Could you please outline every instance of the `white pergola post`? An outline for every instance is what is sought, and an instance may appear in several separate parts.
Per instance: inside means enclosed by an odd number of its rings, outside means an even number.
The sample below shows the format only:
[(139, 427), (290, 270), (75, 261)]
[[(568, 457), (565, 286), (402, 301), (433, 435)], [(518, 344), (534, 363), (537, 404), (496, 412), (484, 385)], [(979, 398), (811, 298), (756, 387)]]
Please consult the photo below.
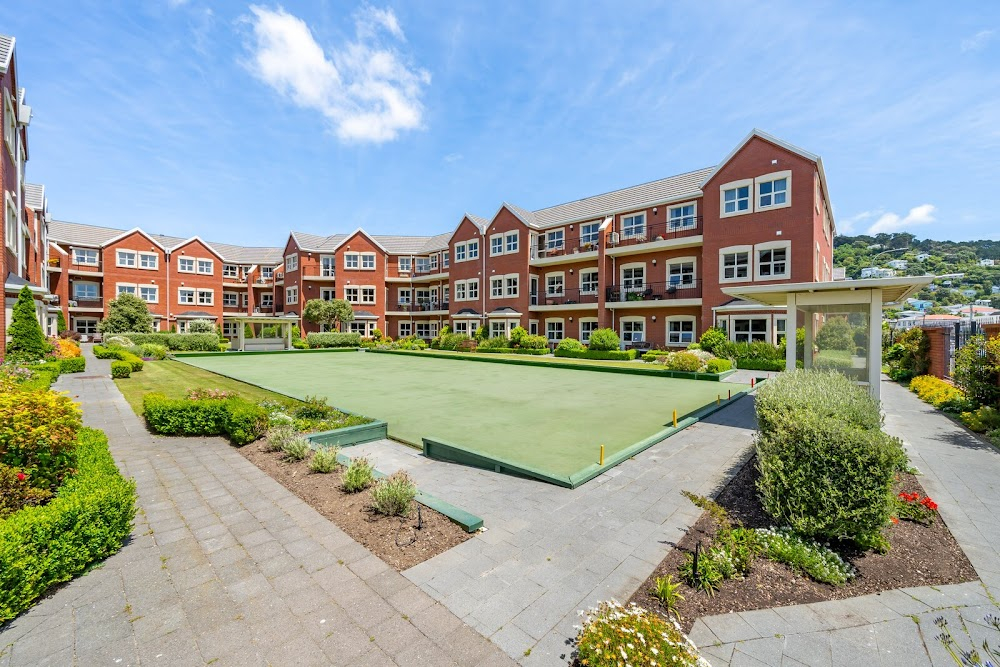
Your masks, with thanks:
[(288, 350), (292, 349), (292, 326), (290, 322), (282, 323), (283, 332), (283, 336), (285, 340), (285, 349)]
[(238, 344), (237, 349), (241, 352), (245, 351), (245, 329), (246, 325), (244, 321), (237, 320), (238, 330)]
[(869, 389), (873, 398), (880, 400), (881, 363), (882, 359), (882, 289), (873, 289), (870, 293), (871, 298), (869, 316), (869, 339), (868, 362)]
[(804, 368), (808, 369), (812, 367), (813, 363), (813, 353), (815, 338), (815, 314), (811, 312), (806, 312), (804, 322), (804, 356), (803, 360)]
[(786, 339), (786, 370), (790, 371), (794, 371), (796, 367), (796, 361), (797, 315), (796, 294), (790, 291), (787, 295)]

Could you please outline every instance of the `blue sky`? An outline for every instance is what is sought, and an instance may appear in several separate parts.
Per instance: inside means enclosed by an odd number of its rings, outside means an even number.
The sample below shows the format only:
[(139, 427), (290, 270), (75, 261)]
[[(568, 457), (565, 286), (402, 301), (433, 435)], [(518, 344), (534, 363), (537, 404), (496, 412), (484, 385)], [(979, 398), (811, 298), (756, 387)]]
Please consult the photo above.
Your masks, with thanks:
[(16, 35), (21, 79), (34, 112), (29, 141), (28, 180), (45, 183), (54, 218), (259, 245), (281, 245), (289, 228), (317, 233), (347, 232), (361, 226), (377, 233), (435, 234), (452, 229), (466, 211), (491, 216), (505, 199), (532, 210), (718, 163), (754, 126), (823, 156), (840, 231), (905, 231), (935, 239), (1000, 238), (997, 198), (1000, 157), (1000, 2), (685, 2), (363, 3), (322, 0), (278, 4), (192, 0), (97, 1), (49, 0), (4, 13), (0, 32)]

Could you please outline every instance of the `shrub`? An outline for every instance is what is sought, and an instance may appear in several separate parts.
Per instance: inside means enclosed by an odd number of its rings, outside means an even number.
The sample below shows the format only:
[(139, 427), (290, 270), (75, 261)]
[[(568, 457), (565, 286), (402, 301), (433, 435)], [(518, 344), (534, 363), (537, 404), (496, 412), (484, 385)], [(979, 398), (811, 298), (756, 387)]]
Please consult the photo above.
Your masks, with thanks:
[(480, 351), (492, 349), (510, 349), (510, 342), (506, 336), (499, 336), (497, 337), (489, 338), (478, 343), (477, 350)]
[(111, 377), (115, 379), (122, 379), (129, 378), (132, 371), (132, 367), (130, 363), (123, 361), (113, 361), (111, 365)]
[(228, 410), (223, 427), (223, 430), (233, 444), (240, 446), (253, 442), (262, 437), (267, 431), (269, 420), (267, 411), (263, 408), (248, 401), (237, 399), (228, 401)]
[(300, 436), (296, 436), (285, 443), (281, 449), (287, 459), (294, 461), (302, 461), (308, 456), (311, 449), (309, 441), (304, 437)]
[(946, 405), (964, 399), (964, 392), (949, 383), (932, 375), (923, 375), (913, 378), (910, 382), (909, 388), (922, 400), (938, 408), (942, 408)]
[(219, 337), (213, 333), (187, 333), (183, 334), (168, 332), (138, 333), (129, 332), (121, 335), (136, 345), (153, 344), (166, 346), (169, 351), (200, 351), (213, 352), (219, 350)]
[(620, 346), (620, 339), (617, 333), (613, 329), (607, 328), (602, 328), (592, 332), (589, 339), (589, 350), (594, 351), (610, 351), (619, 350)]
[(31, 485), (33, 481), (29, 474), (17, 468), (6, 466), (0, 462), (0, 521), (27, 506), (37, 506), (47, 501), (53, 494), (47, 489), (40, 489)]
[(236, 445), (246, 444), (264, 435), (268, 425), (267, 409), (240, 398), (191, 400), (187, 399), (170, 399), (159, 393), (148, 393), (143, 398), (143, 414), (150, 430), (155, 433), (166, 435), (193, 436), (206, 435), (226, 435)]
[(110, 301), (107, 316), (98, 323), (98, 331), (105, 334), (116, 333), (134, 332), (145, 333), (152, 332), (152, 319), (146, 302), (134, 294), (122, 293)]
[(623, 350), (596, 351), (591, 349), (582, 351), (560, 350), (557, 349), (554, 353), (556, 357), (579, 358), (601, 360), (616, 360), (620, 361), (635, 360), (637, 353), (635, 349)]
[(780, 348), (764, 341), (742, 342), (736, 342), (727, 340), (714, 345), (711, 351), (716, 357), (732, 359), (738, 368), (754, 368), (755, 362), (767, 361), (778, 362), (781, 366), (776, 370), (784, 370), (785, 358)]
[(1000, 429), (1000, 410), (987, 406), (982, 406), (975, 410), (961, 413), (959, 419), (970, 429), (975, 432), (982, 433), (998, 429)]
[(314, 454), (309, 464), (310, 470), (315, 473), (326, 474), (332, 472), (338, 466), (337, 459), (338, 449), (334, 447), (320, 447)]
[(64, 358), (59, 360), (59, 369), (60, 373), (73, 373), (84, 372), (86, 365), (86, 359), (81, 356), (76, 357)]
[(168, 350), (167, 346), (153, 343), (144, 343), (139, 346), (141, 353), (140, 357), (151, 358), (157, 360), (162, 360), (166, 358)]
[[(99, 345), (95, 345), (93, 351), (96, 357), (102, 359), (116, 359), (120, 362), (129, 364), (130, 372), (137, 372), (143, 369), (144, 363), (141, 358), (129, 351), (119, 347), (107, 347)], [(113, 361), (112, 371), (115, 365)]]
[(125, 336), (117, 335), (109, 336), (103, 341), (103, 346), (109, 348), (128, 348), (134, 345), (133, 341)]
[(321, 348), (356, 347), (360, 347), (361, 343), (361, 336), (357, 333), (329, 332), (323, 333), (314, 333), (307, 334), (307, 342), (309, 347), (314, 349)]
[(41, 506), (25, 508), (0, 522), (0, 623), (12, 619), (27, 608), (53, 585), (68, 580), (85, 571), (91, 565), (117, 551), (131, 532), (135, 509), (135, 484), (123, 478), (108, 450), (107, 439), (101, 431), (85, 428), (79, 431), (75, 474), (67, 479), (51, 502)]
[(397, 471), (391, 475), (378, 481), (372, 491), (372, 507), (375, 512), (387, 516), (399, 516), (404, 517), (409, 515), (410, 509), (417, 490), (412, 478), (405, 471)]
[(309, 347), (308, 343), (306, 340), (299, 338), (293, 338), (292, 343), (292, 347), (295, 349), (308, 349)]
[(458, 345), (466, 341), (471, 340), (471, 337), (463, 333), (445, 333), (440, 338), (440, 349), (447, 350), (455, 350)]
[(880, 429), (882, 422), (879, 403), (864, 390), (839, 373), (797, 370), (780, 375), (761, 385), (756, 397), (756, 405), (759, 427), (762, 432), (774, 431), (782, 422), (774, 421), (779, 418), (793, 420), (800, 413), (809, 412), (834, 418), (849, 424), (868, 429)]
[(958, 350), (955, 356), (955, 369), (953, 375), (955, 382), (964, 392), (967, 397), (978, 405), (1000, 406), (1000, 337), (987, 341), (983, 335), (971, 336), (963, 347)]
[(669, 370), (688, 372), (696, 372), (702, 367), (703, 363), (699, 357), (691, 352), (675, 352), (667, 357), (666, 366)]
[(488, 338), (488, 332), (484, 326), (479, 326), (476, 330), (473, 337), (480, 343)]
[(722, 359), (716, 358), (708, 361), (706, 365), (706, 372), (717, 374), (731, 370), (732, 366), (732, 362), (728, 359)]
[(521, 347), (523, 342), (524, 337), (529, 335), (527, 330), (520, 326), (517, 326), (512, 329), (510, 333), (510, 341), (512, 347)]
[(929, 368), (930, 340), (926, 333), (918, 327), (913, 327), (899, 335), (883, 354), (883, 360), (889, 365), (889, 377), (896, 381), (905, 381), (916, 376), (926, 374)]
[(842, 559), (838, 554), (814, 541), (805, 539), (786, 529), (757, 529), (764, 545), (764, 553), (769, 559), (783, 563), (819, 582), (838, 586), (847, 583), (856, 573), (853, 567)]
[(326, 397), (312, 396), (306, 396), (304, 400), (293, 410), (293, 416), (299, 419), (314, 420), (320, 420), (328, 418), (334, 415), (338, 411), (332, 406), (328, 406)]
[(57, 360), (42, 363), (32, 364), (28, 367), (31, 371), (36, 373), (40, 371), (51, 373), (54, 378), (58, 378), (62, 371), (61, 361)]
[(342, 484), (344, 490), (348, 493), (354, 493), (359, 492), (370, 486), (374, 478), (374, 471), (371, 463), (366, 457), (358, 457), (351, 460), (346, 469), (343, 475)]
[(854, 342), (854, 329), (846, 317), (839, 316), (828, 318), (816, 335), (815, 344), (821, 350), (832, 350), (853, 351), (856, 346)]
[(65, 317), (61, 308), (57, 312), (57, 333), (61, 338), (63, 334), (68, 332), (68, 326)]
[(267, 446), (268, 451), (282, 451), (286, 443), (290, 441), (298, 435), (298, 431), (290, 424), (279, 424), (269, 429), (267, 433)]
[(216, 334), (216, 327), (211, 321), (204, 319), (196, 319), (189, 322), (187, 328), (187, 332), (191, 334)]
[(12, 315), (6, 332), (10, 339), (7, 345), (7, 357), (25, 360), (31, 360), (40, 359), (52, 349), (45, 336), (38, 320), (33, 294), (29, 286), (25, 285), (20, 291), (12, 311)]
[(548, 350), (548, 342), (546, 337), (541, 335), (534, 335), (528, 334), (521, 337), (519, 347), (523, 349), (542, 350)]
[(701, 335), (699, 342), (701, 349), (710, 352), (715, 353), (714, 346), (728, 341), (728, 337), (724, 331), (716, 327), (710, 327)]
[(54, 348), (53, 353), (58, 360), (81, 357), (82, 353), (80, 347), (76, 342), (70, 339), (60, 338), (53, 342)]
[(613, 600), (604, 602), (583, 614), (583, 622), (575, 641), (578, 662), (589, 667), (618, 667), (622, 665), (675, 665), (679, 667), (694, 667), (708, 664), (700, 657), (696, 647), (682, 632), (675, 622), (632, 604), (626, 607)]
[(569, 351), (577, 352), (578, 351), (583, 351), (587, 349), (579, 340), (572, 338), (563, 338), (556, 347), (556, 350)]
[(76, 458), (74, 450), (81, 425), (81, 410), (68, 396), (43, 390), (4, 392), (0, 395), (0, 463), (24, 471), (32, 480), (32, 486), (55, 490), (75, 465)]

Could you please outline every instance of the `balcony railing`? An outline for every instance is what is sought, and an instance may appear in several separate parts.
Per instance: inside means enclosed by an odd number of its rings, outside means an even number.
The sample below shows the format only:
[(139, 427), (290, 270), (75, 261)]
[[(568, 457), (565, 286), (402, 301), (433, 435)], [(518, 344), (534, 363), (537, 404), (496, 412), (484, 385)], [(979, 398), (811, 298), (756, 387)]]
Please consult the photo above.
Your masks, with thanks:
[(591, 251), (596, 251), (598, 247), (598, 237), (596, 233), (582, 236), (568, 237), (560, 241), (548, 240), (542, 235), (538, 237), (537, 241), (531, 252), (531, 259), (539, 259), (549, 257), (554, 257)]
[(419, 276), (439, 273), (443, 270), (438, 266), (419, 266), (415, 265), (412, 272), (414, 276)]
[(86, 298), (78, 297), (68, 301), (69, 307), (92, 308), (99, 308), (103, 307), (103, 297)]
[(254, 308), (254, 313), (270, 313), (274, 310), (272, 305), (259, 305)]
[(594, 303), (598, 303), (598, 294), (596, 290), (590, 290), (584, 291), (579, 288), (570, 288), (551, 293), (544, 292), (540, 293), (530, 292), (530, 305), (564, 305)]
[(698, 234), (702, 225), (702, 216), (690, 216), (679, 221), (669, 221), (646, 224), (640, 227), (626, 230), (619, 230), (608, 233), (607, 238), (608, 247), (613, 248), (663, 240), (669, 240)]
[(271, 285), (274, 281), (273, 277), (262, 277), (258, 276), (254, 281), (254, 285)]
[(444, 310), (449, 309), (449, 301), (421, 301), (415, 302), (397, 302), (395, 309), (396, 311), (409, 312), (422, 312)]
[(100, 260), (97, 264), (91, 263), (81, 263), (83, 262), (70, 261), (68, 264), (68, 268), (74, 270), (83, 271), (102, 272), (102, 266)]
[(652, 301), (697, 298), (702, 296), (701, 284), (697, 281), (684, 282), (672, 281), (656, 282), (632, 283), (621, 285), (613, 285), (606, 288), (606, 302)]

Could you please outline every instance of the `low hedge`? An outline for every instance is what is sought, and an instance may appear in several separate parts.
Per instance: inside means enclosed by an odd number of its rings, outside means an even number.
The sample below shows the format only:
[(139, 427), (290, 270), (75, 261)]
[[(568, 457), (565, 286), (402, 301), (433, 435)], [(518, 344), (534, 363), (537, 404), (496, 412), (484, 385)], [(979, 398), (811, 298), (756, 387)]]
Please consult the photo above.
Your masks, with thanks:
[(163, 345), (172, 351), (218, 351), (220, 343), (219, 337), (213, 333), (191, 333), (187, 334), (163, 332), (155, 332), (153, 333), (133, 333), (117, 334), (129, 339), (136, 345), (150, 344)]
[(99, 345), (95, 345), (93, 351), (96, 357), (100, 359), (115, 359), (121, 362), (129, 363), (131, 372), (138, 372), (143, 370), (144, 362), (142, 358), (125, 349), (114, 347), (106, 347)]
[(782, 360), (754, 359), (736, 359), (736, 365), (738, 369), (751, 370), (772, 371), (777, 372), (784, 371), (786, 367), (786, 362)]
[(548, 353), (548, 349), (522, 348), (488, 348), (478, 347), (473, 350), (478, 353), (518, 354), (533, 355), (544, 355)]
[(86, 359), (81, 356), (79, 357), (74, 357), (61, 359), (59, 363), (60, 373), (76, 373), (85, 371), (86, 363)]
[(34, 377), (18, 385), (19, 389), (25, 391), (40, 390), (48, 390), (58, 377), (58, 374), (54, 374), (50, 371), (46, 370), (34, 370)]
[(617, 360), (621, 361), (634, 360), (637, 355), (637, 351), (633, 349), (625, 350), (585, 350), (581, 351), (567, 350), (561, 350), (557, 348), (554, 353), (554, 356), (559, 357), (577, 358), (601, 360)]
[(120, 474), (110, 454), (106, 436), (99, 430), (84, 428), (79, 432), (76, 450), (76, 473), (64, 482), (53, 499), (45, 505), (26, 507), (0, 522), (0, 623), (10, 620), (25, 610), (54, 584), (70, 580), (96, 562), (116, 552), (130, 533), (135, 512), (135, 485)]
[(314, 349), (319, 348), (361, 347), (361, 337), (359, 333), (331, 332), (320, 333), (314, 332), (308, 334), (306, 339), (309, 347)]
[(50, 373), (55, 380), (63, 372), (60, 360), (54, 360), (42, 363), (30, 365), (31, 370), (37, 372), (42, 371)]
[(706, 368), (706, 372), (715, 374), (719, 374), (728, 371), (732, 369), (732, 362), (727, 359), (721, 359), (718, 358), (714, 359), (710, 359), (707, 363)]
[(234, 445), (242, 445), (255, 441), (266, 433), (268, 422), (268, 413), (264, 408), (241, 398), (193, 400), (189, 399), (171, 399), (159, 393), (149, 393), (143, 397), (143, 414), (150, 430), (155, 433), (166, 435), (195, 436), (206, 435), (226, 435)]
[(111, 378), (122, 379), (129, 378), (131, 374), (132, 368), (130, 362), (120, 361), (113, 361), (111, 364)]

